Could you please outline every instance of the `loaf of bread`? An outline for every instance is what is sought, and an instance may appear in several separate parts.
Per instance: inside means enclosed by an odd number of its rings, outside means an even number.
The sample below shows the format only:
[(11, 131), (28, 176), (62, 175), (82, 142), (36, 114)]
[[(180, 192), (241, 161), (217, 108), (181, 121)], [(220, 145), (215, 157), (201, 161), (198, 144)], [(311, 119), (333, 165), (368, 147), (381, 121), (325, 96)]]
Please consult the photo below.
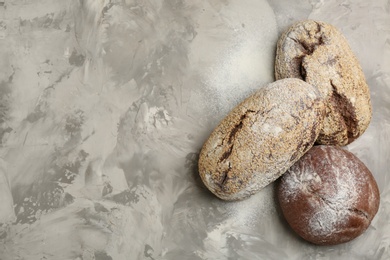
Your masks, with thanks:
[(368, 227), (378, 210), (380, 197), (378, 187), (374, 178), (366, 166), (353, 154), (336, 146), (326, 146), (320, 145), (312, 148), (280, 178), (277, 187), (277, 195), (284, 216), (293, 230), (304, 239), (315, 244), (324, 245), (331, 245), (343, 243), (351, 240), (362, 234)]
[(325, 109), (324, 103), (320, 93), (316, 88), (299, 79), (283, 79), (267, 85), (253, 94), (236, 107), (225, 117), (211, 134), (201, 150), (199, 161), (199, 173), (206, 187), (219, 198), (226, 200), (238, 200), (249, 196), (274, 181), (279, 177), (308, 150), (311, 148), (318, 136), (321, 127)]
[(323, 126), (316, 143), (331, 145), (347, 145), (363, 134), (370, 122), (372, 112), (369, 89), (360, 65), (343, 35), (333, 26), (323, 22), (307, 20), (295, 24), (282, 34), (277, 44), (277, 50), (275, 64), (275, 73), (276, 79), (291, 78), (299, 78), (318, 88), (326, 100), (326, 115)]

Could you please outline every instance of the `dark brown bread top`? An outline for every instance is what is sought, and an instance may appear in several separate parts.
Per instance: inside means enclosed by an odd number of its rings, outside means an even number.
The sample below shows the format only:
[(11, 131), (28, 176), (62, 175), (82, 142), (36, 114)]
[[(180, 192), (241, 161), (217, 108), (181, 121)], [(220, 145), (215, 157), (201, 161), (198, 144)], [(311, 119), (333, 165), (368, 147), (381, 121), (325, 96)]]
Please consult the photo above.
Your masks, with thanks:
[(336, 145), (347, 145), (364, 133), (370, 122), (372, 112), (369, 89), (360, 65), (343, 35), (332, 25), (317, 21), (308, 20), (299, 22), (290, 27), (280, 38), (277, 45), (277, 51), (275, 65), (275, 73), (276, 79), (289, 78), (299, 78), (318, 88), (326, 100), (326, 116), (324, 120), (324, 124), (317, 141), (321, 144)]
[(212, 133), (201, 150), (199, 162), (199, 173), (203, 181), (210, 191), (220, 198), (226, 200), (235, 200), (242, 199), (258, 191), (278, 178), (314, 144), (319, 132), (324, 114), (324, 105), (320, 94), (317, 89), (299, 79), (284, 79), (267, 85), (249, 97), (231, 111), (220, 123)]
[(315, 244), (326, 245), (338, 244), (352, 240), (361, 234), (367, 229), (379, 209), (379, 191), (375, 180), (368, 168), (353, 154), (337, 146), (314, 146), (282, 176), (277, 186), (277, 193), (282, 211), (291, 228), (304, 239)]

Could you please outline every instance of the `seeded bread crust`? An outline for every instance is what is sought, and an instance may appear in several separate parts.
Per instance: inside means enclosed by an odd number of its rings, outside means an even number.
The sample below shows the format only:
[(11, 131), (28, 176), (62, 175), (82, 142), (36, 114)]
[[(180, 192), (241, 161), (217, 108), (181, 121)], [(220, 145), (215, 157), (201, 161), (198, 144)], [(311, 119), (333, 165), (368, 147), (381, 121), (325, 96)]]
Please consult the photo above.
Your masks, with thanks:
[(284, 79), (269, 84), (259, 90), (236, 107), (225, 117), (211, 134), (201, 150), (199, 161), (199, 173), (206, 187), (219, 198), (226, 200), (237, 200), (245, 198), (255, 193), (278, 178), (312, 146), (317, 138), (322, 125), (325, 106), (321, 95), (317, 89), (303, 81), (298, 79)]
[(372, 112), (369, 89), (360, 65), (343, 35), (333, 26), (323, 22), (308, 20), (299, 22), (290, 27), (280, 38), (277, 44), (277, 49), (275, 65), (275, 79), (292, 78), (299, 78), (318, 88), (326, 100), (326, 114), (323, 126), (316, 143), (331, 145), (347, 145), (362, 135), (367, 128), (371, 120)]

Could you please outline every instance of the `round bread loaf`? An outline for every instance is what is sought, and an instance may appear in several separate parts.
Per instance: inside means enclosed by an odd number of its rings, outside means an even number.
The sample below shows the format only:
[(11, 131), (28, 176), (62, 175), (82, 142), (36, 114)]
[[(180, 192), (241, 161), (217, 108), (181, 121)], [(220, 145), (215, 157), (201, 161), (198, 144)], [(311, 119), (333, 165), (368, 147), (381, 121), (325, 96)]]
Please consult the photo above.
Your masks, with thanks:
[(277, 194), (283, 214), (292, 229), (304, 239), (315, 244), (324, 245), (331, 245), (343, 243), (352, 240), (361, 234), (367, 229), (378, 210), (380, 197), (378, 187), (374, 178), (366, 166), (356, 157), (351, 153), (336, 146), (314, 146), (282, 176), (277, 186)]
[(318, 135), (324, 115), (324, 105), (321, 95), (316, 88), (299, 79), (284, 79), (267, 85), (253, 94), (236, 107), (225, 117), (211, 134), (201, 150), (199, 161), (199, 173), (206, 187), (219, 198), (226, 200), (237, 200), (242, 199), (258, 191), (279, 177), (313, 145)]
[(289, 78), (299, 78), (318, 88), (326, 100), (326, 114), (323, 126), (316, 143), (332, 145), (347, 145), (360, 136), (366, 129), (370, 123), (372, 112), (369, 89), (360, 65), (343, 35), (333, 26), (322, 22), (307, 20), (295, 24), (282, 34), (278, 42), (275, 65), (275, 73), (276, 79)]

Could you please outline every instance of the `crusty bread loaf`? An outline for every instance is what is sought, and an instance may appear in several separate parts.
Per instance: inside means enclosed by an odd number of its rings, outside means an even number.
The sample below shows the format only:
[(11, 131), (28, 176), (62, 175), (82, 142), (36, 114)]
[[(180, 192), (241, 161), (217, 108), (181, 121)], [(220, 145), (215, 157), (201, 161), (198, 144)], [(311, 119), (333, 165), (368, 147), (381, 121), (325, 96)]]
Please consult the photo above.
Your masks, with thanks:
[(326, 115), (323, 126), (317, 141), (319, 144), (338, 145), (345, 145), (350, 143), (361, 135), (369, 125), (372, 112), (369, 89), (360, 65), (357, 59), (354, 55), (345, 38), (334, 26), (318, 21), (307, 20), (293, 24), (278, 40), (275, 67), (275, 73), (276, 79), (291, 78), (299, 78), (318, 88), (326, 100)]
[(235, 200), (242, 199), (256, 192), (278, 178), (313, 145), (318, 135), (324, 115), (324, 103), (318, 90), (300, 79), (283, 79), (267, 85), (249, 97), (236, 107), (221, 121), (205, 143), (201, 151), (199, 161), (199, 173), (204, 183), (210, 191), (220, 198), (226, 200)]
[(277, 186), (277, 194), (283, 214), (293, 230), (307, 241), (322, 245), (329, 245), (338, 244), (352, 240), (364, 232), (370, 224), (379, 207), (379, 191), (375, 180), (368, 168), (356, 157), (351, 153), (336, 146), (314, 146), (282, 176)]

